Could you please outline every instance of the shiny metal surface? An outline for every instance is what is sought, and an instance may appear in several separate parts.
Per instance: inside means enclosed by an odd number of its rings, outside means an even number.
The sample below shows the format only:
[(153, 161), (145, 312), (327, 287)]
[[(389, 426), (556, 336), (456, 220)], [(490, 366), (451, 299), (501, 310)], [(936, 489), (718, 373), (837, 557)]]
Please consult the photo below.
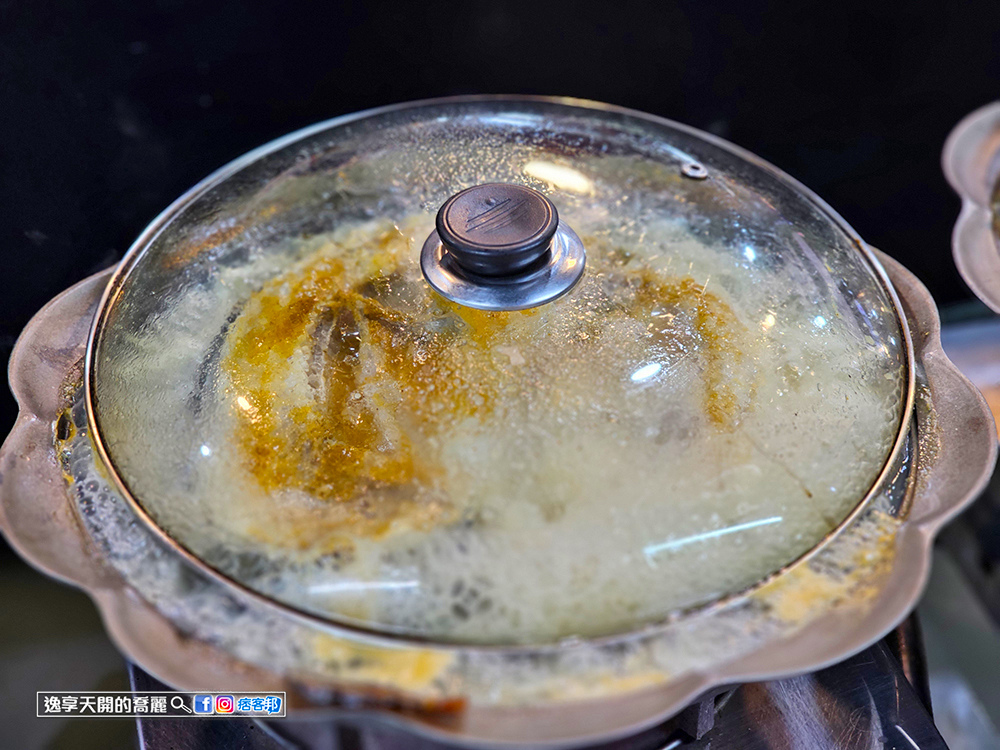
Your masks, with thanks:
[(702, 180), (708, 178), (708, 171), (703, 165), (696, 162), (687, 162), (682, 165), (682, 174), (686, 177), (697, 180)]
[(922, 630), (918, 616), (914, 614), (906, 619), (882, 640), (900, 667), (905, 678), (928, 713), (933, 713), (928, 669), (922, 646), (924, 642)]
[(798, 750), (802, 748), (858, 750), (946, 750), (947, 746), (913, 688), (907, 681), (900, 665), (893, 657), (886, 642), (882, 641), (845, 662), (813, 674), (777, 682), (748, 685), (736, 691), (716, 718), (709, 745), (704, 741), (689, 746), (701, 750), (735, 747), (751, 750)]
[(942, 156), (942, 166), (949, 183), (962, 199), (962, 208), (953, 230), (952, 243), (955, 262), (964, 280), (980, 299), (994, 310), (1000, 312), (1000, 249), (993, 227), (993, 213), (991, 205), (1000, 170), (1000, 102), (994, 102), (971, 113), (954, 128), (947, 139)]
[(533, 268), (526, 273), (491, 281), (468, 275), (454, 263), (436, 231), (432, 232), (423, 245), (420, 258), (421, 268), (425, 279), (444, 297), (467, 307), (492, 311), (529, 309), (555, 300), (570, 291), (582, 277), (586, 261), (583, 243), (573, 230), (561, 220), (548, 248), (548, 258), (540, 268)]

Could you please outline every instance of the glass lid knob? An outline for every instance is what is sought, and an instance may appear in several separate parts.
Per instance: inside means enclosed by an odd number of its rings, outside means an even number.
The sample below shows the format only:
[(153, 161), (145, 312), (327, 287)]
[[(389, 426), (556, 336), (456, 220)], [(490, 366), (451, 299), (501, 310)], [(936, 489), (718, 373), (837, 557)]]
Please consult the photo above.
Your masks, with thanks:
[(568, 292), (582, 276), (585, 263), (585, 252), (579, 237), (560, 220), (556, 206), (541, 193), (526, 186), (502, 183), (487, 183), (467, 188), (452, 196), (441, 206), (436, 219), (436, 229), (427, 239), (421, 252), (421, 266), (425, 279), (443, 296), (465, 306), (488, 310), (520, 310), (547, 303)]

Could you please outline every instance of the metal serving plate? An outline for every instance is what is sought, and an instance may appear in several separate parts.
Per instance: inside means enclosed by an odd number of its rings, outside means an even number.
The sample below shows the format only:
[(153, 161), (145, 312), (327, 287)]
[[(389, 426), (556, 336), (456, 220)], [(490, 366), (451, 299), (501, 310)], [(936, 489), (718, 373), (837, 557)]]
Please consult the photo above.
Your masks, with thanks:
[(1000, 102), (994, 102), (971, 113), (954, 128), (946, 141), (942, 157), (942, 165), (946, 178), (962, 200), (961, 212), (954, 228), (952, 238), (954, 258), (962, 277), (977, 296), (995, 311), (1000, 312), (1000, 247), (993, 207), (998, 180), (1000, 176)]

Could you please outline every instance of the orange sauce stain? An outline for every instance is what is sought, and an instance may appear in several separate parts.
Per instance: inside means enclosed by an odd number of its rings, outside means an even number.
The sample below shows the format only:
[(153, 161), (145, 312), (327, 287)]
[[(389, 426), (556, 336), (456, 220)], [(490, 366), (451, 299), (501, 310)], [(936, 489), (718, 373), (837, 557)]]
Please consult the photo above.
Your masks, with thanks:
[(734, 429), (742, 411), (736, 389), (726, 374), (730, 365), (743, 357), (749, 333), (728, 304), (689, 276), (666, 280), (658, 278), (648, 272), (642, 272), (636, 298), (637, 308), (647, 312), (655, 307), (671, 308), (688, 317), (699, 340), (698, 347), (702, 362), (702, 376), (705, 388), (704, 401), (704, 413), (715, 426), (726, 429)]
[[(530, 367), (499, 368), (496, 347), (515, 346), (532, 360), (532, 347), (552, 346), (543, 333), (547, 316), (563, 314), (558, 311), (485, 312), (459, 306), (425, 290), (415, 305), (398, 304), (389, 293), (399, 262), (390, 245), (399, 241), (398, 230), (373, 239), (368, 269), (377, 269), (362, 281), (340, 258), (321, 253), (265, 285), (252, 296), (231, 329), (222, 363), (237, 406), (237, 440), (247, 469), (267, 495), (298, 489), (310, 502), (278, 502), (264, 512), (251, 532), (265, 539), (300, 548), (350, 551), (352, 536), (379, 537), (399, 525), (420, 529), (455, 520), (456, 512), (441, 487), (445, 469), (434, 443), (443, 432), (467, 419), (483, 423), (532, 388)], [(710, 423), (721, 429), (733, 429), (745, 405), (727, 376), (727, 364), (745, 350), (747, 332), (727, 303), (690, 277), (664, 278), (645, 270), (624, 276), (630, 309), (602, 310), (586, 317), (592, 327), (605, 315), (624, 315), (650, 320), (654, 309), (670, 311), (653, 333), (664, 339), (687, 337), (700, 358), (704, 388), (704, 411)], [(599, 337), (587, 335), (587, 323), (579, 322), (580, 336), (569, 343), (578, 361), (586, 361), (587, 349)], [(554, 388), (549, 400), (558, 408), (561, 397)]]

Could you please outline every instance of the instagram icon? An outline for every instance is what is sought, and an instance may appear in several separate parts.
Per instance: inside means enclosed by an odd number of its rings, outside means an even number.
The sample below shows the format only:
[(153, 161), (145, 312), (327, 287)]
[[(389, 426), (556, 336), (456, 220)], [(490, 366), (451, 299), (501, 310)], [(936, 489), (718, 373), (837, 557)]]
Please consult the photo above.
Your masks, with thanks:
[(233, 713), (234, 709), (234, 699), (232, 695), (217, 695), (215, 698), (215, 712), (218, 714), (222, 714)]

